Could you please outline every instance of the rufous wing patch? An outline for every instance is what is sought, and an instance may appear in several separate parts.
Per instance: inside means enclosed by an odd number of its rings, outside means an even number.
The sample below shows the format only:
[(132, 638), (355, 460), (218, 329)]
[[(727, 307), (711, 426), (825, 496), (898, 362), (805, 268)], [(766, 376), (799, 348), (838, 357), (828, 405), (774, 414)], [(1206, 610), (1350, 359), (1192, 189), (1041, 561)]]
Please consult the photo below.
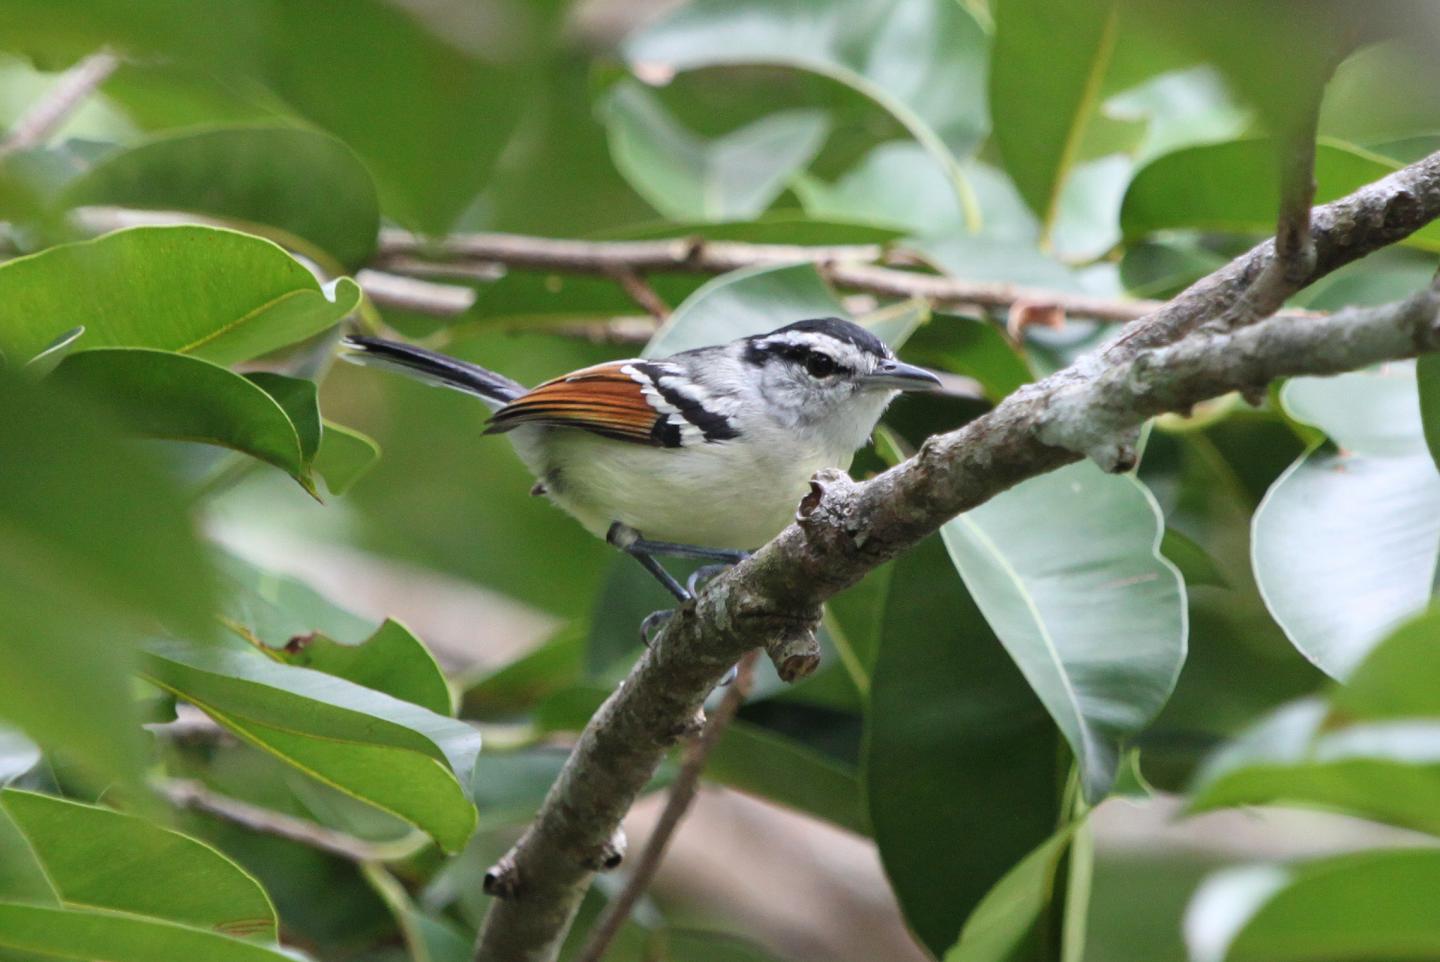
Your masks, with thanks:
[(525, 424), (575, 427), (615, 439), (651, 445), (665, 444), (656, 425), (663, 427), (664, 417), (647, 398), (644, 387), (634, 374), (633, 361), (619, 361), (583, 369), (542, 384), (496, 411), (487, 425), (486, 433), (500, 433)]

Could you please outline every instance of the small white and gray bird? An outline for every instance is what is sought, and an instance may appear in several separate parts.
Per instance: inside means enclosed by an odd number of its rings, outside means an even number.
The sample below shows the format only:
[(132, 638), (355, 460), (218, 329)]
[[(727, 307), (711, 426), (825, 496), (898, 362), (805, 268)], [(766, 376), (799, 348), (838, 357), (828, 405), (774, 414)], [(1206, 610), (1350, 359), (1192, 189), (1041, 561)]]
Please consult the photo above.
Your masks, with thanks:
[(682, 601), (691, 595), (653, 559), (656, 554), (735, 562), (776, 535), (790, 522), (813, 474), (823, 468), (848, 469), (855, 451), (866, 443), (884, 410), (900, 391), (932, 389), (940, 384), (933, 373), (898, 360), (882, 341), (860, 326), (834, 317), (799, 321), (771, 332), (661, 358), (620, 360), (578, 370), (530, 389), (485, 368), (417, 347), (371, 337), (346, 337), (346, 360), (393, 369), (424, 381), (477, 396), (493, 410), (485, 433), (507, 433), (521, 459), (539, 480), (535, 489), (594, 533), (633, 555)]

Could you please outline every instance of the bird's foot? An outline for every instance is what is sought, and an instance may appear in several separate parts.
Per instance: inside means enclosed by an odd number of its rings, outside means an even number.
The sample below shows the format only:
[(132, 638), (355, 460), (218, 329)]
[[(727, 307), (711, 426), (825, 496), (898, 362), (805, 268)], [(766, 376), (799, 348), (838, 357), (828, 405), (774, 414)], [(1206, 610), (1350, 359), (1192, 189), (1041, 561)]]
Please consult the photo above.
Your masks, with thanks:
[(652, 612), (642, 620), (639, 630), (642, 643), (646, 648), (650, 647), (656, 632), (663, 628), (675, 615), (676, 609), (665, 609)]
[(729, 569), (733, 565), (726, 563), (704, 565), (692, 572), (685, 582), (686, 589), (692, 596), (697, 595), (707, 582)]

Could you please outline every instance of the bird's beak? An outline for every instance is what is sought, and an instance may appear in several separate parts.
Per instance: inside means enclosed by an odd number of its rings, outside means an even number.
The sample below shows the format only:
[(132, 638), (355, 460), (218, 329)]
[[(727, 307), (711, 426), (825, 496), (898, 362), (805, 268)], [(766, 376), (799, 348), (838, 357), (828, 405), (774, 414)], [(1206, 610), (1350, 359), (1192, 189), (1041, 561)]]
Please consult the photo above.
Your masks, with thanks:
[(941, 383), (938, 376), (923, 368), (892, 359), (879, 362), (873, 371), (863, 377), (862, 382), (866, 387), (870, 387), (904, 391), (927, 391), (940, 387)]

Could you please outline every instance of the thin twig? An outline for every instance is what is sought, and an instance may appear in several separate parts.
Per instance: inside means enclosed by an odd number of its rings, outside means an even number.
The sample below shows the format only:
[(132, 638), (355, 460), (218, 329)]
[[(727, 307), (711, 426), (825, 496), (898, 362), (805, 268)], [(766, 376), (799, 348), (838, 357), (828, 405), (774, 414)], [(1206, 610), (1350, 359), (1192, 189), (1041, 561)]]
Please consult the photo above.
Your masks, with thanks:
[(1287, 299), (1306, 285), (1315, 267), (1316, 253), (1311, 221), (1316, 186), (1314, 172), (1319, 105), (1318, 91), (1313, 102), (1276, 141), (1280, 198), (1272, 257), (1252, 283), (1215, 324), (1223, 329), (1253, 323), (1278, 311)]
[(417, 848), (416, 842), (408, 838), (389, 844), (368, 842), (347, 834), (307, 820), (294, 817), (214, 792), (198, 781), (172, 779), (164, 781), (159, 789), (174, 806), (214, 816), (252, 831), (293, 841), (353, 862), (362, 863), (393, 860), (411, 853)]
[(381, 307), (389, 307), (437, 317), (452, 317), (465, 313), (475, 304), (476, 296), (474, 289), (457, 285), (443, 284), (367, 268), (357, 272), (355, 278), (372, 302)]
[(88, 56), (64, 73), (41, 100), (32, 105), (12, 126), (0, 142), (0, 156), (43, 145), (60, 129), (78, 107), (105, 82), (119, 65), (119, 58), (111, 52), (102, 50)]
[(639, 306), (658, 321), (663, 322), (670, 316), (671, 308), (637, 270), (626, 269), (616, 271), (612, 276), (621, 289)]
[(574, 962), (599, 962), (649, 886), (660, 865), (669, 842), (694, 800), (709, 755), (742, 704), (752, 685), (758, 650), (751, 650), (740, 660), (736, 677), (698, 736), (691, 740), (684, 749), (682, 766), (670, 789), (664, 810), (624, 886), (595, 924), (584, 947)]
[[(628, 272), (718, 274), (747, 267), (812, 263), (837, 288), (885, 297), (924, 298), (935, 307), (954, 310), (1006, 309), (1017, 300), (1053, 303), (1069, 316), (1116, 322), (1134, 320), (1158, 308), (1161, 302), (1096, 297), (1070, 292), (1031, 288), (1008, 283), (967, 281), (926, 272), (876, 265), (885, 252), (876, 246), (822, 247), (702, 241), (693, 237), (668, 241), (578, 241), (514, 235), (458, 235), (435, 242), (439, 247), (428, 247), (410, 236), (383, 231), (377, 265), (388, 271), (420, 277), (494, 281), (498, 264), (510, 269), (607, 276), (620, 279)], [(433, 252), (432, 256), (416, 256), (425, 249)]]

